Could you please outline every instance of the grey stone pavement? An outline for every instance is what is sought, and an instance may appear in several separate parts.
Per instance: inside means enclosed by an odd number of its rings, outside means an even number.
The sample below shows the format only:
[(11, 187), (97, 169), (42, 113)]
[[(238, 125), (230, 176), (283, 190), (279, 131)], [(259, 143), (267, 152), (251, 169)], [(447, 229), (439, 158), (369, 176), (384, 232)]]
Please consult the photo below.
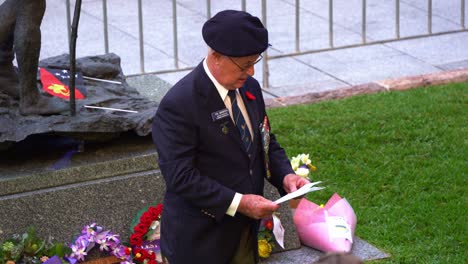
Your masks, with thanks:
[[(269, 60), (270, 86), (265, 93), (266, 98), (291, 96), (336, 89), (382, 80), (468, 68), (468, 32), (462, 32), (372, 45)], [(144, 67), (146, 73), (175, 69), (173, 42), (172, 0), (156, 1), (143, 1)], [(107, 2), (109, 42), (109, 51), (121, 56), (124, 73), (131, 76), (141, 74), (138, 20), (138, 1), (114, 0)], [(205, 0), (179, 0), (177, 4), (178, 60), (180, 68), (196, 66), (206, 55), (206, 47), (201, 36), (201, 28), (207, 16), (207, 6)], [(271, 56), (295, 52), (295, 0), (268, 0), (267, 5), (267, 26), (269, 30), (271, 47), (268, 52)], [(300, 4), (300, 51), (329, 48), (328, 0), (302, 0)], [(102, 0), (84, 0), (79, 28), (77, 57), (105, 53)], [(335, 47), (360, 43), (362, 39), (362, 0), (334, 0), (333, 42)], [(43, 35), (41, 58), (53, 56), (68, 52), (65, 7), (65, 0), (47, 0), (47, 10), (41, 27)], [(366, 41), (370, 42), (395, 38), (395, 1), (383, 0), (368, 0), (367, 4)], [(400, 0), (400, 38), (428, 33), (428, 0)], [(461, 30), (461, 0), (432, 0), (432, 33)], [(168, 88), (189, 71), (151, 75), (144, 77), (161, 80), (152, 83), (153, 87), (143, 87), (144, 92), (158, 100)], [(211, 0), (211, 16), (223, 9), (241, 9), (241, 0)], [(246, 2), (246, 11), (261, 17), (261, 0), (250, 0)], [(261, 82), (263, 76), (261, 62), (256, 67), (255, 77)], [(468, 20), (468, 8), (464, 7), (465, 21)]]

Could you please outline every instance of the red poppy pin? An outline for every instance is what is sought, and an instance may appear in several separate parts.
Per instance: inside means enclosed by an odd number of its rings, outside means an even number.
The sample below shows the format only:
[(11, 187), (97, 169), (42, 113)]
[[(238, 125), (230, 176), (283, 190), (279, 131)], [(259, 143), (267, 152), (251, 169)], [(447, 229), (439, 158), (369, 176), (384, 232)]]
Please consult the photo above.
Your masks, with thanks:
[(248, 91), (247, 90), (245, 94), (247, 98), (248, 99), (252, 101), (256, 99), (256, 98), (253, 94)]

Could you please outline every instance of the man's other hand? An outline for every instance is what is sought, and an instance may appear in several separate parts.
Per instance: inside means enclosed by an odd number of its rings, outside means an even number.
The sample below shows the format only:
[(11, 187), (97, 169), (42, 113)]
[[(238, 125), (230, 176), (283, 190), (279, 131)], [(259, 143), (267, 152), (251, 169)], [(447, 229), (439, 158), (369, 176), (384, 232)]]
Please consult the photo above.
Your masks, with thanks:
[(283, 181), (283, 187), (286, 192), (289, 193), (293, 192), (300, 188), (306, 184), (308, 184), (310, 181), (298, 175), (294, 174), (289, 174), (287, 175), (286, 175)]

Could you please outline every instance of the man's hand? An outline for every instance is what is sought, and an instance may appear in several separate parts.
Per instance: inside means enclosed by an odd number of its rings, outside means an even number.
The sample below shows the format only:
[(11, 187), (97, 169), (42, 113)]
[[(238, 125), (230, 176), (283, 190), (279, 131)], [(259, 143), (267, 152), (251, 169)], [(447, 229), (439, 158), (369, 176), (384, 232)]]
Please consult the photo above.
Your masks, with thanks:
[(273, 212), (279, 208), (279, 205), (263, 197), (258, 195), (248, 194), (244, 194), (238, 206), (237, 211), (251, 218), (259, 219), (271, 216)]
[(298, 175), (294, 174), (289, 174), (287, 175), (286, 175), (283, 181), (283, 187), (286, 192), (289, 193), (293, 192), (310, 182), (308, 180)]

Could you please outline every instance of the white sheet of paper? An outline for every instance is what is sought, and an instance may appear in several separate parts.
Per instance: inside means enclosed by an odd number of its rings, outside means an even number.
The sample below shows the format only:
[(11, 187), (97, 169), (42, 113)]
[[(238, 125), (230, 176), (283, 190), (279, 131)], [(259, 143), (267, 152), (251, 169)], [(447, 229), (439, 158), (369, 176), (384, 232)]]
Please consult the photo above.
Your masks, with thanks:
[(278, 244), (284, 249), (284, 235), (285, 231), (284, 228), (281, 223), (280, 219), (274, 214), (273, 215), (273, 233)]
[(322, 182), (320, 181), (317, 182), (309, 183), (305, 185), (299, 189), (294, 192), (288, 194), (282, 197), (275, 201), (273, 201), (277, 204), (279, 204), (292, 199), (306, 194), (307, 193), (323, 189), (326, 187), (315, 187), (313, 186)]

